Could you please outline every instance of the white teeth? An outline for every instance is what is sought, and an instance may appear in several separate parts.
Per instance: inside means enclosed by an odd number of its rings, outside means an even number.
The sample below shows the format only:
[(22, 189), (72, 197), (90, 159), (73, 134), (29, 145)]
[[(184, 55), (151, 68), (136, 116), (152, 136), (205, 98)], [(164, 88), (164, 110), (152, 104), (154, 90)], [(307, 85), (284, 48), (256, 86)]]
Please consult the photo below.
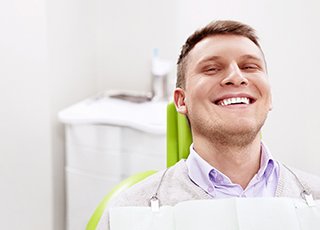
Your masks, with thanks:
[(235, 98), (230, 98), (222, 100), (219, 104), (223, 106), (225, 106), (233, 104), (239, 104), (241, 103), (246, 104), (250, 104), (250, 99), (245, 97), (237, 97)]

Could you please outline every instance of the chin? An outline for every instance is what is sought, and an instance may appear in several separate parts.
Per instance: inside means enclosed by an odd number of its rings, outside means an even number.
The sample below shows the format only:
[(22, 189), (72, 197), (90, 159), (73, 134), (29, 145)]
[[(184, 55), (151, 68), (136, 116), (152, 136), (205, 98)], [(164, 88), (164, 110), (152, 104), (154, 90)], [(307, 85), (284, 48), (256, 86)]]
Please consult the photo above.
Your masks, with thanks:
[(263, 124), (263, 122), (256, 123), (255, 121), (243, 119), (241, 120), (240, 120), (226, 124), (221, 126), (221, 129), (225, 132), (229, 133), (233, 135), (245, 135), (249, 134), (253, 135), (259, 132)]

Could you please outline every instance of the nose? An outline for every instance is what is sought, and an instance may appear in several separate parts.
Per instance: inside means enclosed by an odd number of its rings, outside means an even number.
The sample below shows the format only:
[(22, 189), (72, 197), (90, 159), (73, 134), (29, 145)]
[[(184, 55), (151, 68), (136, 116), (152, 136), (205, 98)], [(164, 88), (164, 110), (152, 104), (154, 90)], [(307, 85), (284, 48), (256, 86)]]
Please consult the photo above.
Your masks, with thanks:
[(248, 85), (248, 81), (246, 77), (243, 74), (241, 70), (237, 64), (233, 64), (231, 65), (230, 65), (229, 69), (227, 72), (226, 76), (222, 79), (221, 83), (223, 86), (228, 85), (240, 86), (243, 85)]

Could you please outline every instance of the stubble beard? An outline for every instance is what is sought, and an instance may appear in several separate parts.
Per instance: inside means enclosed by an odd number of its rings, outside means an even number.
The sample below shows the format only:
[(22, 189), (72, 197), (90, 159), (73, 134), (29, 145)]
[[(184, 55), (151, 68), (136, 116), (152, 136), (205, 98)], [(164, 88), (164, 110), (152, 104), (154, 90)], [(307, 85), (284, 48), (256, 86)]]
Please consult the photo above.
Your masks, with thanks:
[(204, 137), (209, 141), (214, 144), (215, 143), (221, 146), (231, 147), (244, 148), (250, 144), (256, 139), (259, 134), (262, 127), (266, 119), (266, 117), (258, 123), (254, 125), (250, 125), (246, 127), (238, 126), (234, 127), (230, 127), (230, 125), (218, 124), (208, 121), (200, 120), (193, 122), (192, 126), (193, 132), (198, 134)]

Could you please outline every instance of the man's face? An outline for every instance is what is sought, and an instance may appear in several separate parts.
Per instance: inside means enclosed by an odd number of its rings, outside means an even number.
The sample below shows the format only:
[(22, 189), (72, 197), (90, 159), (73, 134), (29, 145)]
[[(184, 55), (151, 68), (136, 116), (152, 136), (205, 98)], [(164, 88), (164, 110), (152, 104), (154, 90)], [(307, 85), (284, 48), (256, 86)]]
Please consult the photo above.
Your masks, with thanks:
[(266, 68), (263, 55), (260, 49), (249, 39), (243, 36), (231, 35), (214, 35), (206, 38), (200, 41), (188, 54), (185, 75), (186, 84), (184, 90), (179, 88), (175, 90), (174, 99), (179, 112), (187, 115), (190, 122), (193, 135), (194, 138), (201, 137), (215, 137), (216, 134), (222, 138), (229, 136), (250, 134), (256, 136), (263, 124), (271, 107), (271, 95), (270, 88), (267, 77)]

